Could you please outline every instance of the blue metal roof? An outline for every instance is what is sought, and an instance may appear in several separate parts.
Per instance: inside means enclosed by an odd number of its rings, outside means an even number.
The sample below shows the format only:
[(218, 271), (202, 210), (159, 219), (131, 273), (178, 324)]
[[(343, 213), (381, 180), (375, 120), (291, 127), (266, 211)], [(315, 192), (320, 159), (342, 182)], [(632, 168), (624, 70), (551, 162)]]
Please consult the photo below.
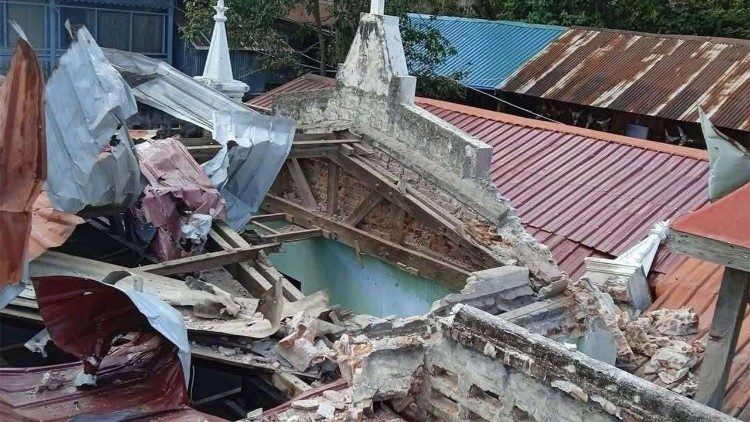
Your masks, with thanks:
[(450, 43), (456, 49), (457, 53), (438, 66), (434, 73), (446, 75), (459, 71), (468, 71), (462, 82), (474, 88), (491, 90), (496, 88), (511, 74), (546, 47), (567, 29), (565, 27), (524, 23), (509, 21), (495, 21), (456, 17), (407, 14), (413, 26), (425, 26), (437, 29)]

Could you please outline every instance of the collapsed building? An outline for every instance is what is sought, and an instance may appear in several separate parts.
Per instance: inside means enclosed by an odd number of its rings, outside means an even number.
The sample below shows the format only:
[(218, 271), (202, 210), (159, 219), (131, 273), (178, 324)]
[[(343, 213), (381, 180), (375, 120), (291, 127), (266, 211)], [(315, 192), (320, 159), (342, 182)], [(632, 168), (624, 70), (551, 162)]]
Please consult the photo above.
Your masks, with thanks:
[[(396, 19), (381, 12), (363, 15), (354, 41), (331, 89), (275, 96), (272, 116), (256, 112), (163, 63), (137, 54), (99, 49), (84, 27), (72, 34), (73, 42), (46, 86), (46, 106), (38, 88), (25, 88), (17, 81), (40, 81), (38, 65), (23, 39), (3, 89), (8, 96), (30, 102), (20, 123), (6, 110), (3, 131), (29, 125), (46, 130), (31, 149), (24, 133), (4, 138), (3, 163), (16, 160), (10, 153), (24, 151), (24, 161), (39, 164), (17, 172), (31, 179), (30, 196), (50, 204), (17, 206), (2, 192), (3, 217), (21, 214), (31, 223), (4, 225), (13, 236), (8, 251), (29, 261), (27, 271), (7, 271), (3, 325), (15, 332), (45, 328), (13, 349), (26, 360), (4, 356), (10, 367), (29, 360), (25, 349), (36, 351), (34, 369), (0, 368), (0, 414), (13, 419), (53, 420), (77, 417), (134, 419), (407, 420), (721, 420), (731, 417), (680, 394), (694, 393), (687, 376), (701, 351), (668, 352), (690, 346), (683, 336), (695, 333), (694, 313), (647, 312), (652, 301), (645, 277), (666, 234), (665, 223), (615, 259), (587, 263), (588, 272), (573, 280), (559, 268), (550, 250), (526, 231), (508, 199), (499, 196), (489, 181), (493, 148), (415, 105), (415, 78), (408, 75)], [(137, 112), (139, 102), (210, 132), (210, 137), (159, 136), (152, 128), (128, 128), (128, 118)], [(668, 389), (616, 366), (646, 366)], [(46, 197), (35, 195), (44, 174), (40, 151), (46, 138)]]

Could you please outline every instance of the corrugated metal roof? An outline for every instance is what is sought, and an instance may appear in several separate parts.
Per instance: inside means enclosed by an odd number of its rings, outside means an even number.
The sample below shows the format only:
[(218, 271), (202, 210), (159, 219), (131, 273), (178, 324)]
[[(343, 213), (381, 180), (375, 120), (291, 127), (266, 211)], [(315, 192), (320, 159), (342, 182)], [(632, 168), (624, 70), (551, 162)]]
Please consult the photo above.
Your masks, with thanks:
[[(650, 309), (678, 309), (684, 307), (691, 307), (699, 314), (699, 332), (695, 338), (705, 338), (708, 334), (712, 321), (719, 289), (723, 274), (723, 267), (709, 262), (687, 257), (680, 257), (679, 262), (668, 273), (663, 276), (659, 285), (667, 288), (652, 305)], [(727, 386), (727, 392), (722, 410), (726, 413), (744, 420), (750, 419), (750, 344), (750, 308), (749, 306), (737, 343), (736, 353), (732, 366)]]
[[(539, 240), (550, 248), (560, 267), (573, 278), (583, 274), (583, 258), (588, 256), (605, 257), (616, 256), (643, 238), (655, 222), (677, 216), (708, 203), (707, 190), (708, 159), (706, 151), (643, 140), (581, 128), (529, 119), (458, 104), (417, 97), (416, 103), (437, 116), (494, 147), (491, 178), (499, 191), (511, 200), (527, 230)], [(277, 93), (328, 89), (335, 85), (334, 79), (313, 75), (306, 75), (250, 101), (248, 105), (269, 110)], [(655, 273), (665, 273), (676, 263), (675, 255), (660, 250), (654, 265)]]
[(673, 230), (715, 240), (727, 244), (750, 248), (750, 182), (709, 205), (681, 217), (670, 226)]
[(430, 112), (494, 147), (491, 178), (500, 193), (509, 198), (524, 224), (559, 235), (602, 253), (616, 256), (643, 238), (655, 222), (674, 217), (708, 203), (707, 190), (708, 161), (706, 151), (635, 139), (607, 133), (523, 118), (502, 113), (433, 100), (421, 99), (417, 102)]
[(468, 71), (463, 83), (475, 88), (493, 90), (508, 76), (543, 49), (568, 28), (508, 21), (495, 21), (444, 16), (434, 16), (408, 13), (412, 26), (436, 28), (458, 52), (434, 69), (435, 73), (442, 75), (448, 75), (458, 71)]
[(271, 109), (273, 104), (274, 98), (277, 94), (288, 92), (305, 92), (333, 88), (336, 84), (335, 79), (317, 75), (310, 73), (302, 76), (252, 99), (244, 104), (253, 108), (265, 111)]
[(750, 131), (750, 40), (649, 34), (623, 31), (574, 28), (564, 33), (536, 57), (520, 68), (501, 85), (502, 90), (577, 104), (613, 109), (632, 113), (693, 122), (697, 120), (697, 107), (702, 106), (716, 126)]

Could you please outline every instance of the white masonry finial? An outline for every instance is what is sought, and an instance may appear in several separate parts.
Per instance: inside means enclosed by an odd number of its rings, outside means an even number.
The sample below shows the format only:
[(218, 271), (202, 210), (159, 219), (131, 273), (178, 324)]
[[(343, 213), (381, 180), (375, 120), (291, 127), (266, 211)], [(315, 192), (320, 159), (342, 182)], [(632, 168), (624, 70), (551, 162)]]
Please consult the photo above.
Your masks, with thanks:
[(223, 92), (234, 99), (241, 100), (243, 94), (248, 90), (248, 86), (242, 82), (234, 80), (231, 64), (225, 24), (227, 20), (225, 13), (228, 9), (225, 5), (223, 0), (217, 0), (217, 4), (213, 7), (217, 13), (213, 16), (215, 22), (208, 53), (202, 76), (195, 78), (202, 82)]
[(373, 14), (379, 15), (383, 15), (384, 13), (385, 0), (371, 0), (370, 13)]

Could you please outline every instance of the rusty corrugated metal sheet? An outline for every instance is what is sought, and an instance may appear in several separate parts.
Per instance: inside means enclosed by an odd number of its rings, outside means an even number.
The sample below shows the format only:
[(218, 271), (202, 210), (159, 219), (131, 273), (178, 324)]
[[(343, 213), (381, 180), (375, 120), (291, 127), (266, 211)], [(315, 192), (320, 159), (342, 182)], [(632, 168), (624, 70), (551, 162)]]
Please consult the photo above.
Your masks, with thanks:
[(30, 261), (38, 257), (48, 249), (62, 245), (68, 239), (75, 229), (77, 225), (83, 223), (83, 219), (75, 215), (65, 213), (54, 209), (44, 189), (37, 198), (32, 208), (31, 232), (27, 249), (27, 260)]
[(44, 101), (44, 79), (34, 51), (26, 41), (20, 39), (15, 50), (9, 72), (0, 89), (0, 243), (0, 288), (20, 281), (31, 227), (31, 209), (46, 177), (46, 158)]
[(305, 92), (326, 89), (332, 89), (335, 85), (335, 79), (312, 74), (306, 74), (298, 78), (265, 93), (245, 103), (248, 106), (265, 111), (270, 110), (272, 107), (274, 98), (277, 94), (289, 92)]
[(728, 194), (712, 204), (685, 215), (676, 220), (669, 227), (673, 230), (715, 240), (721, 242), (746, 248), (750, 248), (750, 183), (748, 183), (733, 192)]
[(508, 78), (499, 88), (507, 91), (572, 103), (618, 110), (632, 113), (693, 122), (697, 121), (697, 106), (703, 107), (717, 126), (748, 131), (750, 126), (750, 41), (746, 40), (687, 36), (661, 35), (623, 31), (575, 28), (569, 30), (552, 43), (547, 48)]

